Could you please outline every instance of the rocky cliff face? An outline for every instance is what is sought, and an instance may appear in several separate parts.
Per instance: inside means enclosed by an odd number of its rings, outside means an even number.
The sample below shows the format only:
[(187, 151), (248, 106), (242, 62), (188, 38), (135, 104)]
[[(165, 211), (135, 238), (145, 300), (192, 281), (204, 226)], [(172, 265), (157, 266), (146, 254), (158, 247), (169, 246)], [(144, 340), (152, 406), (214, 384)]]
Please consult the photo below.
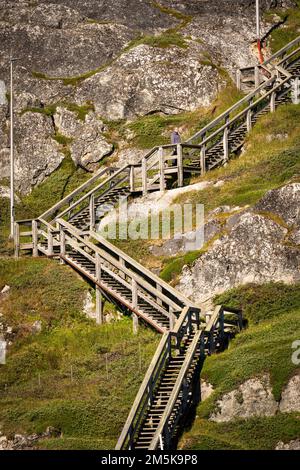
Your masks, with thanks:
[[(184, 268), (178, 287), (183, 293), (197, 302), (204, 302), (209, 300), (214, 296), (236, 286), (251, 283), (261, 283), (282, 281), (287, 283), (300, 282), (300, 252), (299, 247), (300, 211), (300, 183), (294, 183), (267, 193), (254, 208), (237, 211), (234, 215), (230, 215), (228, 207), (221, 211), (227, 220), (219, 233), (219, 237), (205, 253), (190, 267)], [(209, 217), (209, 223), (216, 218), (217, 214), (215, 210)]]
[[(0, 0), (0, 162), (1, 178), (8, 177), (8, 70), (10, 49), (18, 60), (15, 65), (16, 111), (16, 135), (17, 183), (21, 192), (27, 192), (59, 166), (65, 155), (55, 139), (56, 135), (66, 131), (66, 137), (72, 140), (71, 153), (73, 160), (89, 169), (112, 151), (110, 144), (105, 142), (103, 120), (130, 119), (153, 112), (176, 113), (209, 104), (224, 82), (223, 68), (231, 75), (235, 68), (253, 63), (254, 57), (251, 45), (255, 38), (254, 1), (244, 0), (201, 1), (165, 0), (159, 2), (148, 0), (112, 1), (58, 0), (46, 1)], [(69, 122), (77, 118), (69, 112), (75, 106), (88, 110), (76, 125), (73, 121), (71, 131)], [(291, 1), (265, 1), (262, 8), (285, 7), (292, 5)], [(273, 24), (264, 24), (265, 33)]]

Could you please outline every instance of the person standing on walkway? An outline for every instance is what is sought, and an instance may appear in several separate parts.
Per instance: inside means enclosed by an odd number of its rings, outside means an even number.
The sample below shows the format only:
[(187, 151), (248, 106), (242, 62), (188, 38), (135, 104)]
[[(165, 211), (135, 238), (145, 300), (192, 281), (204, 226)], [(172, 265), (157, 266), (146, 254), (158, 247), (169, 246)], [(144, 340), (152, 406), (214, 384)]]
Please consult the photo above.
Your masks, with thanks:
[[(176, 146), (172, 154), (173, 156), (177, 156), (177, 145), (181, 143), (181, 137), (178, 128), (175, 128), (172, 133), (171, 136), (171, 144)], [(173, 166), (176, 166), (177, 161), (175, 158), (172, 162)]]

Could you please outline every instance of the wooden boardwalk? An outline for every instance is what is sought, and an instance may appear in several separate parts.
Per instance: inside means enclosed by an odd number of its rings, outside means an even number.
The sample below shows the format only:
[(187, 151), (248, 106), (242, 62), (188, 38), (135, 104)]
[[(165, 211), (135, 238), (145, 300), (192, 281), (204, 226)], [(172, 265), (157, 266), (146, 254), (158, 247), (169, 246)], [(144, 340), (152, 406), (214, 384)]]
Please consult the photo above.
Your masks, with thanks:
[(138, 164), (101, 170), (85, 183), (35, 220), (18, 221), (15, 225), (15, 254), (41, 255), (58, 259), (82, 274), (95, 285), (96, 295), (97, 323), (103, 323), (102, 298), (107, 298), (132, 315), (135, 327), (139, 319), (157, 330), (163, 337), (142, 384), (117, 445), (116, 449), (174, 449), (180, 427), (191, 407), (195, 406), (200, 398), (199, 379), (202, 364), (206, 355), (224, 348), (230, 336), (242, 328), (241, 312), (218, 307), (207, 323), (198, 306), (96, 233), (95, 228), (105, 215), (118, 205), (121, 198), (132, 197), (154, 191), (165, 191), (171, 182), (182, 188), (186, 177), (205, 173), (219, 166), (227, 164), (231, 157), (238, 156), (247, 135), (260, 117), (275, 111), (277, 106), (290, 102), (299, 103), (300, 53), (300, 36), (259, 66), (240, 70), (237, 75), (237, 84), (240, 89), (249, 91), (249, 94), (182, 144), (156, 147), (146, 154)]

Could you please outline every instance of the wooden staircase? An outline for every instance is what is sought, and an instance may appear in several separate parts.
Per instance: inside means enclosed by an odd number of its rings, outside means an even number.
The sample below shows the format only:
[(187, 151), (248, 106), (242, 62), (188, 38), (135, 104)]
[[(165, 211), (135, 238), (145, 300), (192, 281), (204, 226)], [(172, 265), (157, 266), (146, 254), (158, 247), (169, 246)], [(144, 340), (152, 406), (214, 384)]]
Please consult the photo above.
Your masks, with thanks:
[(217, 306), (207, 325), (203, 324), (200, 317), (200, 310), (193, 308), (185, 308), (178, 320), (174, 329), (164, 335), (148, 370), (119, 439), (116, 448), (118, 450), (157, 450), (168, 450), (176, 448), (176, 443), (187, 416), (198, 403), (201, 395), (200, 380), (200, 373), (206, 355), (223, 350), (232, 335), (241, 330), (242, 326), (242, 315), (240, 311)]
[(250, 93), (182, 144), (155, 147), (143, 157), (139, 164), (130, 164), (120, 168), (107, 168), (99, 171), (92, 178), (36, 219), (19, 221), (15, 225), (15, 253), (17, 257), (21, 253), (58, 259), (86, 277), (96, 288), (97, 322), (102, 323), (102, 297), (108, 298), (125, 311), (132, 314), (135, 322), (139, 319), (164, 335), (152, 361), (117, 444), (117, 449), (171, 449), (175, 447), (178, 433), (188, 413), (197, 403), (200, 397), (199, 378), (202, 365), (206, 355), (222, 350), (232, 335), (242, 328), (241, 312), (218, 307), (207, 323), (195, 304), (98, 234), (96, 228), (106, 214), (119, 205), (122, 199), (155, 191), (166, 191), (169, 182), (182, 188), (187, 177), (205, 173), (221, 165), (227, 164), (230, 158), (238, 155), (248, 134), (259, 119), (283, 103), (299, 101), (300, 53), (300, 36), (281, 50), (260, 66), (239, 70), (238, 84), (242, 89), (243, 75)]

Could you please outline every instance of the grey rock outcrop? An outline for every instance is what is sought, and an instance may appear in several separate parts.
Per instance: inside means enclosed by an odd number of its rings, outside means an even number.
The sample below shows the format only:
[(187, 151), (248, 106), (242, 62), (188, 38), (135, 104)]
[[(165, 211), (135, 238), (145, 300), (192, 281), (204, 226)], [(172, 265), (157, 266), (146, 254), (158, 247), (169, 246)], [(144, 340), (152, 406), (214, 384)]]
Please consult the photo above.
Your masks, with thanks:
[(300, 375), (295, 375), (289, 382), (283, 391), (280, 403), (280, 412), (300, 412)]
[(295, 439), (297, 440), (293, 440), (287, 443), (281, 442), (283, 441), (278, 442), (278, 443), (275, 450), (300, 450), (300, 439)]
[(76, 164), (88, 169), (93, 169), (93, 164), (98, 162), (113, 151), (113, 145), (106, 142), (102, 134), (106, 130), (104, 125), (93, 112), (88, 113), (83, 120), (78, 119), (74, 113), (62, 107), (58, 107), (54, 116), (54, 120), (56, 129), (60, 134), (70, 139), (70, 149), (72, 158)]
[[(254, 14), (254, 1), (237, 0), (233, 9), (230, 0), (207, 1), (163, 0), (159, 3), (145, 0), (115, 1), (56, 0), (31, 2), (23, 0), (0, 0), (0, 79), (6, 88), (9, 82), (8, 62), (10, 48), (19, 60), (14, 67), (17, 113), (29, 106), (45, 106), (66, 100), (80, 104), (88, 100), (94, 101), (97, 114), (108, 119), (129, 119), (152, 112), (177, 113), (182, 110), (190, 110), (210, 103), (224, 83), (224, 74), (220, 72), (220, 67), (226, 69), (233, 77), (234, 67), (252, 64), (256, 60), (250, 43), (255, 39)], [(33, 184), (38, 184), (59, 165), (61, 157), (56, 154), (55, 143), (43, 142), (43, 131), (38, 142), (37, 152), (32, 152), (32, 146), (20, 144), (24, 174), (17, 172), (17, 182), (21, 191), (29, 191)], [(8, 127), (6, 123), (8, 114), (7, 103), (1, 98), (0, 105), (0, 139), (0, 170), (3, 177), (9, 176), (9, 147), (7, 139)], [(81, 162), (87, 154), (88, 165), (95, 160), (95, 154), (106, 152), (103, 139), (98, 150), (93, 144), (85, 146), (82, 139), (76, 139), (73, 146), (74, 159)], [(174, 27), (184, 47), (179, 47), (175, 40), (167, 47), (152, 47), (151, 36), (174, 35)], [(266, 2), (262, 3), (263, 8), (289, 6), (294, 2)], [(35, 138), (35, 119), (27, 123)], [(86, 136), (91, 135), (90, 123), (86, 122)], [(263, 23), (264, 33), (273, 25)], [(37, 170), (34, 175), (28, 159)], [(41, 158), (46, 162), (41, 166)]]
[[(282, 281), (288, 283), (298, 282), (300, 278), (300, 255), (298, 247), (286, 242), (292, 234), (298, 233), (299, 223), (300, 184), (294, 183), (277, 190), (269, 192), (256, 206), (253, 210), (248, 209), (231, 217), (226, 226), (227, 233), (219, 239), (190, 267), (185, 267), (179, 282), (178, 288), (186, 295), (196, 301), (202, 302), (206, 301), (215, 295), (237, 286), (249, 283), (262, 283), (274, 281)], [(275, 218), (278, 214), (284, 221), (283, 225)], [(270, 214), (256, 213), (255, 211), (271, 212)], [(272, 218), (272, 211), (276, 214)]]
[(278, 409), (278, 403), (276, 402), (272, 393), (269, 376), (266, 375), (261, 378), (253, 378), (240, 385), (237, 389), (223, 396), (221, 400), (217, 401), (216, 406), (217, 411), (214, 412), (210, 418), (211, 421), (220, 422), (227, 422), (239, 418), (245, 419), (256, 416), (274, 416)]
[(111, 66), (88, 79), (78, 89), (75, 96), (76, 102), (81, 103), (91, 98), (95, 106), (96, 112), (109, 119), (115, 120), (134, 117), (156, 111), (160, 111), (170, 114), (185, 110), (193, 110), (201, 106), (207, 106), (216, 96), (219, 86), (222, 86), (222, 80), (216, 67), (209, 65), (202, 65), (200, 61), (201, 55), (205, 50), (203, 45), (190, 41), (188, 50), (175, 47), (161, 49), (141, 44), (124, 54)]
[(298, 374), (291, 378), (282, 393), (281, 401), (277, 402), (273, 395), (269, 375), (265, 375), (261, 377), (252, 378), (243, 383), (236, 389), (224, 395), (216, 403), (216, 408), (209, 419), (216, 422), (227, 422), (238, 418), (247, 419), (253, 417), (273, 416), (279, 412), (284, 413), (300, 412), (300, 375)]
[(15, 141), (16, 153), (15, 171), (17, 184), (18, 189), (25, 194), (32, 187), (40, 183), (58, 167), (65, 156), (59, 151), (59, 144), (53, 138), (54, 128), (50, 117), (40, 113), (35, 113), (27, 112), (17, 118), (16, 125), (16, 137)]
[(292, 227), (296, 227), (300, 228), (300, 183), (294, 183), (278, 189), (270, 191), (263, 197), (255, 207), (255, 211), (270, 212), (278, 216), (288, 225)]

